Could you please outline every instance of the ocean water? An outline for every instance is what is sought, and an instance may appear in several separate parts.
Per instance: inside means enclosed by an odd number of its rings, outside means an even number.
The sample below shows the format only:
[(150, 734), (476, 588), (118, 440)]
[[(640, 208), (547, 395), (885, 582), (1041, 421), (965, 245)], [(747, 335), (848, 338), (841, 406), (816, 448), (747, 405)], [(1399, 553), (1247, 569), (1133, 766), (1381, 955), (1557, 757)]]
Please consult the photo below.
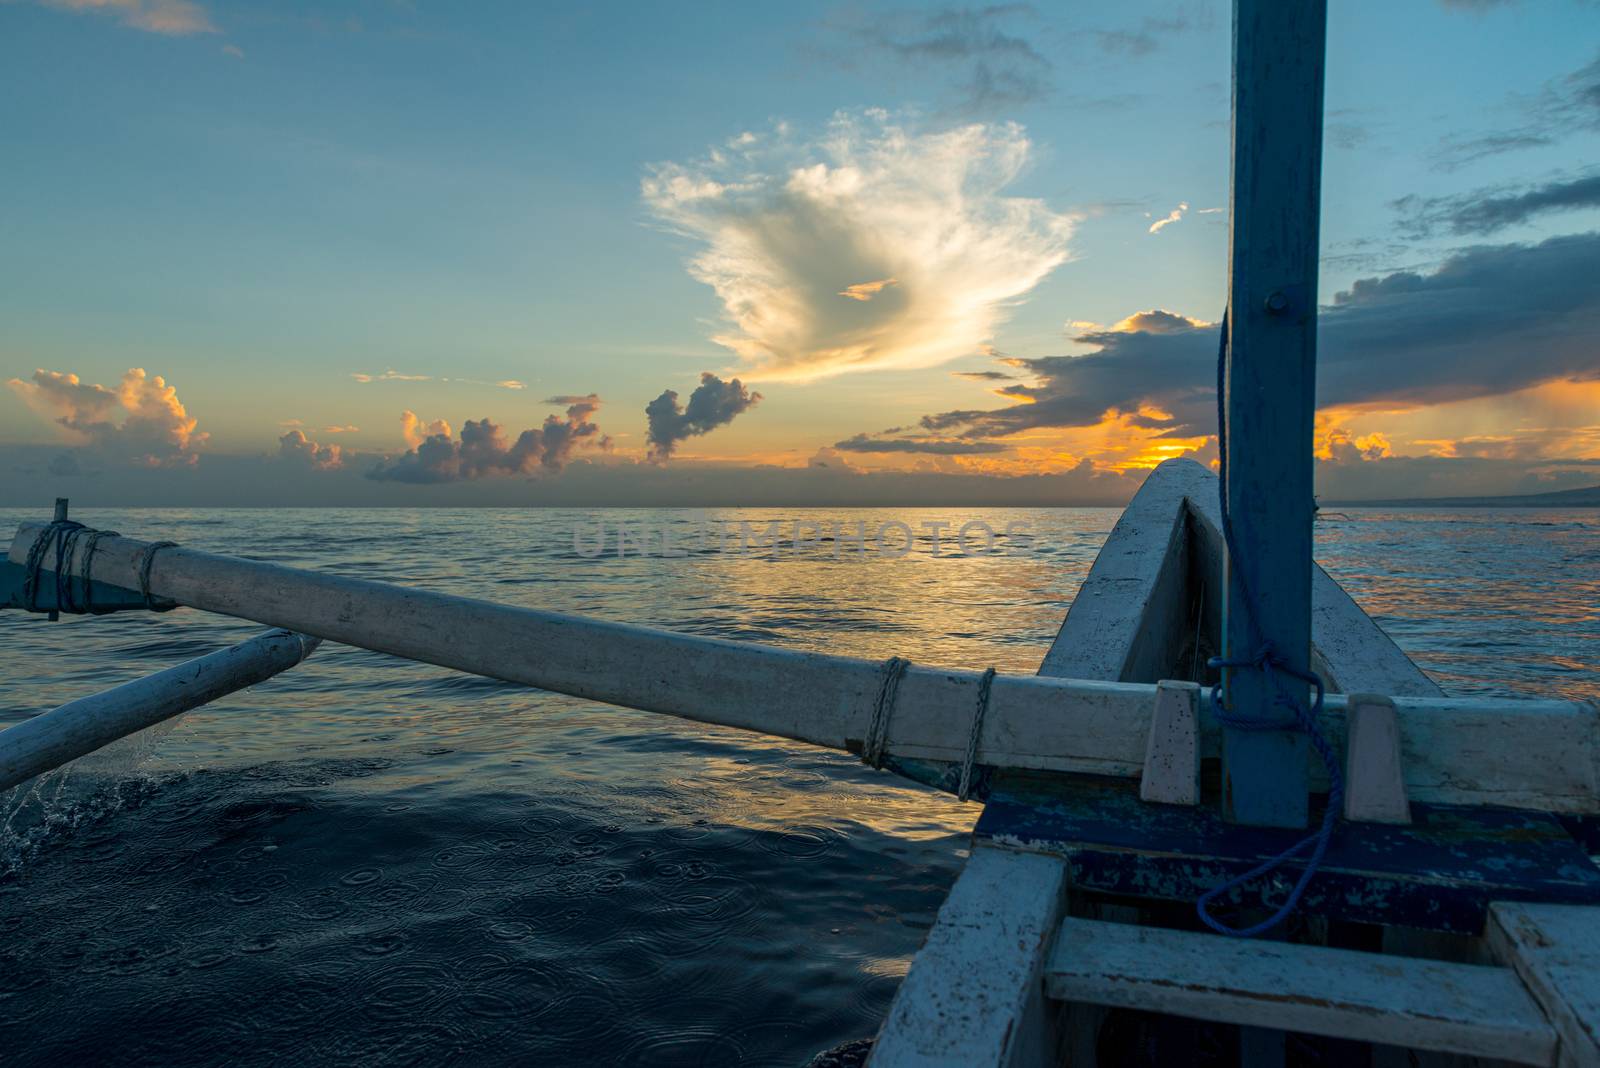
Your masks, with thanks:
[[(845, 755), (490, 682), (347, 647), (326, 645), (297, 669), (0, 796), (0, 1063), (217, 1064), (221, 1063), (795, 1065), (828, 1046), (873, 1032), (961, 862), (977, 808), (867, 769)], [(1103, 509), (866, 512), (766, 510), (697, 512), (508, 510), (106, 510), (76, 516), (89, 524), (220, 552), (547, 609), (799, 648), (1018, 672), (1034, 671), (1117, 514)], [(1356, 512), (1318, 524), (1320, 560), (1448, 692), (1556, 694), (1600, 700), (1600, 512)], [(61, 620), (0, 611), (0, 726), (258, 633), (260, 626), (182, 610)], [(783, 522), (1017, 525), (991, 555), (935, 555), (926, 536), (902, 557), (815, 545), (774, 558), (680, 538), (677, 556), (592, 555), (596, 519), (609, 527)], [(38, 514), (0, 509), (1, 529)]]

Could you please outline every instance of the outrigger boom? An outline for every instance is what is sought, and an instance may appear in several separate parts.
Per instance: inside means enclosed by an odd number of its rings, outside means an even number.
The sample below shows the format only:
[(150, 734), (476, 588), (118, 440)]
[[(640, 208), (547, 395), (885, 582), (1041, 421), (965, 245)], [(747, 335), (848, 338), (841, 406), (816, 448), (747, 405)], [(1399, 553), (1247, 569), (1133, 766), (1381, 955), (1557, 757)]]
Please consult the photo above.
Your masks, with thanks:
[[(11, 544), (8, 564), (22, 569), (32, 553), (45, 582), (36, 582), (37, 610), (69, 609), (53, 601), (55, 589), (109, 588), (131, 603), (170, 602), (453, 669), (615, 705), (772, 735), (861, 754), (885, 671), (882, 662), (676, 633), (313, 572), (110, 535), (97, 540), (52, 538), (50, 524), (23, 523)], [(1406, 794), (1416, 800), (1586, 814), (1600, 812), (1600, 710), (1583, 701), (1394, 697), (1405, 759)], [(1150, 684), (1028, 676), (997, 676), (971, 759), (978, 767), (1136, 778), (1144, 774), (1158, 687)], [(919, 781), (953, 791), (957, 769), (966, 762), (982, 671), (912, 665), (902, 679), (884, 738), (885, 766)], [(1330, 695), (1325, 729), (1342, 739), (1350, 698)], [(1217, 753), (1221, 729), (1201, 715), (1197, 758)], [(39, 560), (40, 539), (53, 544)], [(1187, 697), (1198, 716), (1197, 691)]]

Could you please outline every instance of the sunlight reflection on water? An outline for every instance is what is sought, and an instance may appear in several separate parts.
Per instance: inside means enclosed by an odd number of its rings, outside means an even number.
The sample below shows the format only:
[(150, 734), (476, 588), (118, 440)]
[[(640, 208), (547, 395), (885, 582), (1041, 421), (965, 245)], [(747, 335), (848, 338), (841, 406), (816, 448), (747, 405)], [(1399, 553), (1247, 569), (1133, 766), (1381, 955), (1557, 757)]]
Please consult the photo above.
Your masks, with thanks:
[[(637, 1058), (655, 1062), (794, 1064), (818, 1048), (872, 1031), (955, 872), (976, 810), (803, 745), (689, 724), (442, 671), (351, 648), (327, 645), (297, 670), (82, 761), (70, 774), (8, 798), (0, 866), (0, 1046), (38, 1064), (112, 1056), (174, 1064), (305, 1056), (497, 1063)], [(80, 520), (153, 539), (522, 605), (799, 648), (1015, 672), (1034, 671), (1117, 514), (1110, 510), (766, 510), (676, 513), (674, 520), (827, 521), (1025, 521), (1031, 533), (991, 557), (866, 555), (835, 560), (828, 544), (782, 560), (703, 551), (674, 559), (578, 555), (572, 537), (580, 523), (663, 521), (661, 511), (451, 510), (127, 510), (85, 513)], [(1600, 698), (1600, 518), (1594, 513), (1357, 513), (1318, 525), (1319, 558), (1410, 654), (1451, 693), (1524, 692)], [(181, 611), (64, 620), (59, 624), (0, 612), (0, 724), (257, 633), (259, 626)], [(6, 529), (32, 514), (0, 511)]]

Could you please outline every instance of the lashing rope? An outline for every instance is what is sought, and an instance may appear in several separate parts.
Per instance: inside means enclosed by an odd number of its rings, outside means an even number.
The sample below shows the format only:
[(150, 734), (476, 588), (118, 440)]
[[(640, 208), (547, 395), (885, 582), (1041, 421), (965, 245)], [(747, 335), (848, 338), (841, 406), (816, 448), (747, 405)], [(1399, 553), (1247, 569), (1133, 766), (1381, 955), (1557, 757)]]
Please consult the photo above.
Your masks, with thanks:
[(83, 595), (81, 611), (88, 613), (93, 612), (92, 573), (92, 562), (99, 543), (103, 538), (120, 536), (115, 530), (88, 530), (79, 568)]
[(896, 656), (886, 660), (881, 667), (879, 689), (874, 706), (868, 733), (863, 750), (863, 761), (875, 769), (882, 769), (886, 749), (888, 722), (900, 681), (912, 663), (907, 659)]
[[(1278, 925), (1297, 908), (1309, 883), (1325, 857), (1343, 800), (1344, 782), (1337, 755), (1318, 725), (1325, 698), (1325, 682), (1314, 672), (1294, 669), (1261, 632), (1253, 589), (1245, 572), (1233, 567), (1256, 651), (1248, 658), (1210, 658), (1207, 665), (1212, 669), (1260, 670), (1277, 692), (1272, 703), (1292, 712), (1296, 728), (1304, 733), (1326, 766), (1330, 784), (1323, 819), (1317, 830), (1277, 855), (1202, 895), (1195, 904), (1199, 918), (1215, 932), (1234, 937), (1252, 938)], [(1283, 903), (1270, 918), (1245, 928), (1229, 927), (1210, 913), (1211, 903), (1235, 889), (1279, 868), (1310, 847), (1304, 870)], [(1218, 434), (1221, 516), (1224, 540), (1230, 563), (1239, 558), (1227, 493), (1228, 457), (1225, 381), (1228, 346), (1228, 318), (1226, 311), (1222, 319), (1217, 375)], [(1212, 713), (1225, 726), (1242, 730), (1282, 730), (1283, 724), (1236, 715), (1225, 707), (1220, 682), (1209, 691)], [(1310, 706), (1284, 686), (1283, 675), (1315, 688), (1315, 697)]]
[(71, 520), (59, 519), (50, 522), (36, 537), (28, 552), (25, 566), (23, 592), (24, 608), (29, 611), (39, 611), (37, 600), (43, 562), (47, 548), (54, 544), (56, 560), (57, 604), (61, 603), (59, 582), (63, 559), (63, 543), (68, 533), (83, 529), (83, 524)]
[(177, 543), (170, 541), (158, 541), (150, 544), (143, 551), (139, 568), (139, 587), (146, 608), (155, 611), (167, 611), (176, 607), (176, 603), (168, 600), (158, 600), (153, 597), (150, 587), (150, 572), (155, 555), (160, 549), (177, 546)]
[(972, 720), (968, 743), (957, 792), (958, 799), (963, 802), (968, 801), (972, 777), (983, 723), (990, 701), (992, 683), (996, 675), (996, 670), (991, 666), (984, 672), (979, 684), (979, 692)]
[[(896, 656), (884, 661), (880, 668), (880, 681), (862, 754), (862, 761), (875, 769), (881, 769), (887, 754), (888, 728), (900, 682), (911, 665), (911, 660)], [(982, 673), (957, 790), (958, 799), (964, 802), (969, 799), (983, 723), (990, 703), (992, 684), (997, 672), (991, 666)]]
[[(104, 538), (120, 536), (117, 531), (94, 529), (72, 520), (52, 520), (36, 537), (29, 549), (25, 567), (23, 594), (24, 607), (30, 611), (40, 611), (38, 600), (46, 557), (53, 555), (55, 565), (52, 572), (55, 604), (50, 610), (68, 614), (88, 614), (94, 612), (92, 566), (99, 542)], [(159, 549), (177, 546), (175, 542), (161, 541), (150, 544), (143, 552), (138, 567), (140, 591), (146, 608), (155, 611), (167, 611), (177, 607), (176, 602), (155, 597), (150, 590), (150, 571), (154, 556)]]

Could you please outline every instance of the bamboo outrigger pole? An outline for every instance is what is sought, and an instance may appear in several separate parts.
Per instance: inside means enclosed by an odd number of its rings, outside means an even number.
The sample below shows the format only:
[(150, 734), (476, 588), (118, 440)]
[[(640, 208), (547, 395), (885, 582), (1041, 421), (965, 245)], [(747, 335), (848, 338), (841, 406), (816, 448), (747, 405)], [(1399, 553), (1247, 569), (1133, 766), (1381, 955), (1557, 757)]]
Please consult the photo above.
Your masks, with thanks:
[[(300, 570), (109, 535), (99, 540), (92, 561), (93, 580), (137, 600), (146, 588), (151, 597), (427, 663), (626, 707), (795, 739), (837, 750), (863, 752), (885, 671), (876, 661), (681, 634)], [(916, 778), (907, 762), (1046, 770), (1129, 778), (1142, 774), (1157, 686), (1031, 676), (996, 676), (975, 747), (970, 738), (984, 672), (915, 666), (905, 673), (883, 737), (893, 767)], [(1395, 705), (1412, 759), (1404, 771), (1412, 798), (1462, 804), (1493, 804), (1563, 812), (1600, 812), (1600, 710), (1585, 702), (1396, 698)], [(49, 527), (36, 522), (18, 527), (8, 562), (20, 566)], [(45, 553), (45, 574), (84, 580), (81, 539), (62, 562)], [(1326, 730), (1337, 739), (1343, 729), (1344, 698), (1328, 702)]]
[(97, 694), (74, 701), (0, 731), (0, 791), (9, 788), (145, 728), (272, 677), (302, 662), (321, 641), (284, 630), (272, 630), (249, 640)]

